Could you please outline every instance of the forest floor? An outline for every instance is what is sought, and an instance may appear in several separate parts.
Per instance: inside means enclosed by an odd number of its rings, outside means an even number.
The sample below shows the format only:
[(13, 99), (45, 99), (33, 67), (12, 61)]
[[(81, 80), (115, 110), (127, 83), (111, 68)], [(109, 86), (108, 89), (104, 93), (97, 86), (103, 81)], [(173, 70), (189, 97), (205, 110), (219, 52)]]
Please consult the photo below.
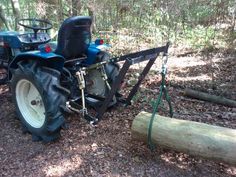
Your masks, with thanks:
[[(16, 115), (14, 106), (11, 100), (11, 95), (6, 85), (0, 86), (0, 151), (0, 176), (111, 176), (166, 176), (170, 177), (185, 176), (193, 177), (208, 176), (216, 177), (221, 176), (236, 176), (236, 168), (223, 163), (218, 163), (200, 158), (190, 156), (186, 154), (164, 149), (159, 147), (152, 153), (145, 144), (139, 143), (131, 139), (131, 125), (133, 120), (138, 113), (143, 110), (151, 112), (150, 100), (156, 99), (160, 82), (160, 76), (153, 69), (142, 85), (141, 91), (137, 95), (133, 104), (127, 108), (121, 107), (114, 108), (108, 111), (95, 129), (84, 121), (80, 115), (72, 115), (67, 118), (69, 129), (61, 131), (62, 137), (56, 142), (45, 144), (41, 142), (32, 142), (31, 135), (22, 133), (19, 120), (15, 119)], [(236, 109), (190, 98), (184, 97), (182, 93), (184, 88), (188, 87), (236, 100), (236, 62), (235, 55), (223, 55), (217, 54), (210, 56), (210, 59), (200, 53), (194, 56), (182, 55), (178, 57), (170, 57), (168, 62), (169, 70), (168, 80), (170, 84), (168, 88), (172, 101), (176, 118), (189, 120), (236, 129)], [(132, 69), (126, 81), (126, 87), (130, 88), (128, 82), (139, 69), (141, 65)], [(158, 66), (153, 68), (160, 68), (160, 62), (156, 62)]]

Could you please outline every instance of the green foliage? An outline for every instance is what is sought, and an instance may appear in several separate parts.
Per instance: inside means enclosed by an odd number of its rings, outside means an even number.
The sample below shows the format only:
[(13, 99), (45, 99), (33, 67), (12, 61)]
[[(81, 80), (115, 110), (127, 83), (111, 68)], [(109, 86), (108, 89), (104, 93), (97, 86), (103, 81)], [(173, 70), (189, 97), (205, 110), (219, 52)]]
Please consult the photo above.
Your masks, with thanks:
[[(169, 40), (176, 44), (188, 46), (199, 49), (217, 44), (228, 42), (228, 38), (222, 38), (222, 31), (226, 32), (225, 36), (230, 36), (231, 41), (234, 41), (235, 37), (234, 33), (236, 10), (236, 3), (232, 0), (174, 0), (176, 1), (168, 0), (165, 1), (161, 0), (76, 0), (18, 0), (20, 4), (20, 16), (23, 18), (31, 17), (29, 18), (42, 18), (50, 20), (53, 24), (56, 32), (64, 18), (71, 17), (75, 10), (78, 15), (89, 15), (89, 9), (91, 10), (94, 16), (97, 31), (108, 31), (110, 32), (125, 31), (131, 36), (139, 37), (139, 40), (146, 40), (153, 44), (157, 41), (163, 42)], [(0, 5), (3, 10), (9, 26), (14, 29), (15, 19), (13, 9), (10, 0), (1, 0)], [(116, 35), (111, 35), (111, 40), (116, 40)], [(217, 42), (217, 40), (221, 40), (223, 42)], [(230, 28), (233, 30), (228, 30)]]
[(192, 47), (190, 48), (195, 48), (200, 49), (211, 44), (213, 39), (214, 39), (215, 33), (214, 28), (212, 27), (206, 27), (199, 25), (194, 28), (188, 27), (187, 27), (184, 33), (178, 37), (178, 42), (181, 42), (182, 39), (185, 39), (184, 44), (185, 42), (185, 45)]

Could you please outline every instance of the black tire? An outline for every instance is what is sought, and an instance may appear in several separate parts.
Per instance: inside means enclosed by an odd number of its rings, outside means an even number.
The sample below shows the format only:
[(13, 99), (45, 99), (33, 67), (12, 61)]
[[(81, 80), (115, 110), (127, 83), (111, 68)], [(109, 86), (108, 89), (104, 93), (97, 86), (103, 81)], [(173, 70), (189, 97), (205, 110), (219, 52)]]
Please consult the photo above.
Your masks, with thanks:
[(8, 80), (8, 68), (4, 66), (0, 66), (0, 85), (6, 84)]
[[(114, 82), (116, 77), (118, 76), (120, 67), (119, 66), (117, 63), (114, 63), (110, 62), (112, 63), (108, 63), (105, 65), (105, 69), (108, 79), (108, 80), (111, 85), (113, 81)], [(106, 61), (110, 59), (112, 57), (106, 52), (100, 52), (98, 57), (100, 61)]]
[[(23, 61), (18, 63), (18, 68), (10, 71), (12, 72), (12, 77), (10, 83), (13, 99), (14, 104), (15, 103), (16, 107), (16, 111), (19, 118), (22, 124), (24, 130), (30, 132), (32, 135), (33, 140), (38, 141), (48, 142), (56, 140), (60, 137), (60, 129), (64, 126), (65, 122), (64, 115), (63, 117), (62, 111), (66, 106), (67, 98), (70, 92), (66, 89), (60, 85), (60, 76), (61, 76), (60, 72), (54, 69), (46, 67), (39, 66), (36, 61), (32, 62)], [(17, 95), (19, 97), (17, 90), (17, 84), (23, 81), (30, 82), (36, 89), (41, 97), (43, 103), (39, 103), (43, 105), (45, 111), (44, 113), (45, 117), (42, 126), (38, 127), (34, 127), (28, 122), (29, 118), (23, 117), (24, 113), (21, 112), (17, 101)], [(28, 92), (30, 92), (31, 84), (28, 88)], [(33, 104), (31, 100), (32, 105), (28, 104), (32, 107)]]
[[(116, 78), (119, 74), (120, 68), (119, 64), (112, 62), (105, 64), (105, 71), (107, 75), (109, 84), (112, 85), (113, 81), (114, 83)], [(102, 52), (100, 53), (101, 61), (106, 61), (110, 59), (111, 57), (108, 53), (104, 52)], [(117, 90), (116, 95), (115, 93), (116, 98), (121, 98), (123, 96), (120, 92), (120, 90)]]
[[(99, 69), (95, 69), (90, 71), (89, 72), (85, 77), (86, 83), (94, 83), (92, 85), (88, 84), (87, 84), (86, 89), (86, 93), (93, 95), (99, 96), (105, 98), (108, 94), (110, 90), (108, 88), (105, 82), (102, 77), (101, 72)], [(107, 63), (104, 67), (108, 80), (109, 85), (111, 86), (114, 81), (115, 81), (116, 77), (119, 73), (119, 65), (115, 63)], [(86, 100), (89, 105), (93, 107), (97, 110), (101, 107), (102, 102), (95, 99), (87, 98), (87, 100)], [(109, 54), (107, 52), (103, 52), (103, 51), (98, 54), (96, 62), (97, 60), (98, 64), (100, 62), (109, 60), (111, 58)], [(111, 107), (117, 103), (117, 101), (116, 96), (114, 96), (112, 101), (110, 102), (109, 107)]]

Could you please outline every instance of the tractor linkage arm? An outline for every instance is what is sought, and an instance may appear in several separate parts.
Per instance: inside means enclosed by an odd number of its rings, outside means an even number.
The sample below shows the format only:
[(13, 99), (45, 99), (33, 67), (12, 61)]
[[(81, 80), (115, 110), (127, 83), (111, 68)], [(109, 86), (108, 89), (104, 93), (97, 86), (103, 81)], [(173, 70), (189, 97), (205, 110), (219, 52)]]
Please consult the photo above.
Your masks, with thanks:
[(167, 56), (168, 54), (168, 49), (170, 44), (169, 42), (164, 46), (155, 48), (142, 51), (125, 55), (123, 56), (112, 58), (109, 60), (94, 64), (90, 66), (82, 68), (83, 71), (88, 71), (97, 68), (101, 67), (110, 62), (118, 62), (125, 61), (118, 75), (115, 80), (112, 84), (110, 90), (108, 94), (102, 103), (101, 107), (98, 109), (96, 117), (93, 117), (87, 114), (84, 114), (84, 118), (88, 121), (93, 125), (97, 124), (101, 119), (103, 115), (109, 106), (109, 104), (112, 100), (114, 96), (119, 89), (123, 80), (124, 80), (126, 74), (130, 66), (144, 61), (148, 61), (147, 65), (145, 67), (139, 77), (137, 82), (131, 90), (127, 98), (123, 98), (121, 102), (126, 106), (131, 104), (131, 100), (138, 90), (141, 84), (141, 83), (148, 73), (150, 69), (161, 52), (162, 54), (163, 52), (163, 56)]

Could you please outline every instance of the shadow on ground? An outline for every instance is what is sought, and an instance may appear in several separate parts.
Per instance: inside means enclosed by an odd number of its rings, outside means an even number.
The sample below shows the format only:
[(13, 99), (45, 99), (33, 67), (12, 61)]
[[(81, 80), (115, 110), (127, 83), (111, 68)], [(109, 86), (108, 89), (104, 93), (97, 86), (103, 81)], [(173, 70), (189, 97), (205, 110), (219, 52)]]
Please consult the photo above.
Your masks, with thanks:
[[(98, 127), (94, 128), (89, 125), (82, 119), (80, 115), (72, 115), (67, 118), (69, 125), (69, 130), (62, 130), (62, 137), (56, 142), (45, 144), (38, 142), (32, 142), (30, 134), (22, 134), (20, 122), (16, 118), (9, 91), (0, 94), (0, 99), (1, 103), (0, 108), (1, 113), (0, 116), (0, 170), (1, 176), (162, 176), (225, 176), (231, 176), (236, 175), (236, 168), (227, 165), (206, 160), (192, 157), (185, 154), (163, 149), (159, 147), (152, 153), (144, 144), (132, 141), (130, 129), (134, 117), (142, 110), (151, 111), (150, 102), (146, 101), (145, 97), (156, 98), (158, 93), (159, 81), (145, 84), (141, 87), (150, 87), (151, 91), (144, 90), (140, 92), (140, 96), (133, 105), (126, 108), (118, 107), (107, 112)], [(170, 64), (170, 82), (174, 84), (168, 88), (173, 102), (175, 113), (175, 117), (190, 120), (234, 128), (236, 128), (235, 119), (235, 109), (222, 106), (197, 100), (186, 98), (181, 94), (182, 88), (186, 87), (195, 88), (212, 93), (219, 94), (223, 93), (218, 84), (225, 84), (231, 94), (227, 96), (233, 99), (236, 93), (230, 85), (232, 83), (231, 76), (230, 71), (225, 72), (225, 67), (233, 69), (233, 58), (230, 65), (226, 59), (218, 63), (220, 73), (216, 72), (216, 90), (212, 89), (210, 83), (205, 80), (181, 80), (176, 81), (174, 77), (184, 78), (200, 76), (209, 74), (209, 65), (199, 65), (191, 67), (175, 68)], [(148, 79), (161, 79), (157, 76), (149, 76)], [(136, 69), (131, 72), (137, 72)], [(182, 60), (178, 58), (174, 60)], [(226, 78), (229, 77), (229, 82)]]

